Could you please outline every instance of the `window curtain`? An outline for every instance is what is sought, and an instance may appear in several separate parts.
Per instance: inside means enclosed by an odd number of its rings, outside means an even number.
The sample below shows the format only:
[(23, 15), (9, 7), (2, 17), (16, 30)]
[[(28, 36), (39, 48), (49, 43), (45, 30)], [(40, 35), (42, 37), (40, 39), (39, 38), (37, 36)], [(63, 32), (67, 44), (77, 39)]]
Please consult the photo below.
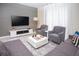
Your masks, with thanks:
[(48, 24), (48, 29), (49, 31), (53, 29), (55, 25), (56, 26), (62, 26), (66, 27), (66, 38), (67, 36), (67, 25), (68, 21), (67, 23), (68, 19), (68, 9), (66, 5), (67, 4), (50, 4), (44, 7), (44, 21), (47, 26)]

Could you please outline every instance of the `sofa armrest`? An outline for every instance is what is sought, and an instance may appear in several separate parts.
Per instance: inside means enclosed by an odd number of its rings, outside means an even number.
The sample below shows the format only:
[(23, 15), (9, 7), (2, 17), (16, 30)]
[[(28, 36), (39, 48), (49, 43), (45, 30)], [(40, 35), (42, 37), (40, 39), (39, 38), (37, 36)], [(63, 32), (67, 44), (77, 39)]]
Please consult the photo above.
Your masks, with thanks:
[(41, 28), (37, 28), (36, 30), (41, 30)]
[(64, 36), (64, 32), (62, 32), (58, 33), (59, 36), (62, 37)]
[(59, 36), (62, 41), (64, 41), (65, 37), (65, 33), (63, 32), (58, 33)]
[(59, 32), (61, 33), (57, 33), (60, 35), (61, 35), (65, 32)]
[(73, 37), (73, 35), (69, 35), (69, 37), (67, 38), (72, 39)]
[(53, 31), (48, 31), (48, 34), (52, 34), (56, 32)]

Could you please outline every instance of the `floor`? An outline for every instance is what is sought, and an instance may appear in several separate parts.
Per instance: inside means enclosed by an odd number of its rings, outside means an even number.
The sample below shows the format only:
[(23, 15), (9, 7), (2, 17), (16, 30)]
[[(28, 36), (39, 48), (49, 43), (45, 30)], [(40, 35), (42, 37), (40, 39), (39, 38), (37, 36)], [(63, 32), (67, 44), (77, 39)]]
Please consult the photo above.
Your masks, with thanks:
[(26, 36), (14, 37), (1, 38), (0, 39), (1, 41), (6, 42), (8, 41), (20, 39), (24, 45), (28, 48), (31, 53), (36, 56), (41, 56), (45, 55), (52, 50), (57, 46), (56, 44), (50, 41), (49, 40), (48, 44), (45, 45), (37, 49), (36, 49), (30, 45), (27, 41), (28, 37), (32, 35), (28, 35)]

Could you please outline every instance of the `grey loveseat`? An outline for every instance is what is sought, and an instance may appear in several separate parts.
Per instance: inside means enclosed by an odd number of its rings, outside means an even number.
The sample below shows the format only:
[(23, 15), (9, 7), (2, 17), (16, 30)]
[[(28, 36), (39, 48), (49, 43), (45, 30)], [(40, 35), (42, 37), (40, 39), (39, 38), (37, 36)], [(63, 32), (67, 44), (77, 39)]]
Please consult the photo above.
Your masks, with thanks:
[[(15, 40), (13, 41), (6, 42), (4, 43), (0, 42), (0, 55), (3, 56), (33, 56), (33, 54), (28, 50), (24, 44), (21, 44), (23, 43), (19, 40)], [(64, 42), (63, 42), (59, 45), (53, 50), (46, 54), (46, 56), (79, 56), (79, 48), (75, 47), (72, 43), (70, 39), (68, 39)]]

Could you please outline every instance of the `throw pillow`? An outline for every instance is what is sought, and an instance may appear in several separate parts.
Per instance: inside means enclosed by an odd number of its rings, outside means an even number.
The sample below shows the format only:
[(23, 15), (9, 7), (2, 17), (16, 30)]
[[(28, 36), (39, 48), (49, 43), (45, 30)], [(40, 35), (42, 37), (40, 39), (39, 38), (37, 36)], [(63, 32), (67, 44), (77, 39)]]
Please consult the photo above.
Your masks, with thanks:
[(77, 31), (76, 30), (75, 35), (79, 35), (79, 32)]
[(0, 56), (6, 56), (10, 55), (10, 54), (5, 46), (3, 42), (0, 41)]
[(74, 35), (72, 39), (71, 39), (73, 44), (75, 45), (73, 46), (79, 47), (79, 36), (78, 35)]

